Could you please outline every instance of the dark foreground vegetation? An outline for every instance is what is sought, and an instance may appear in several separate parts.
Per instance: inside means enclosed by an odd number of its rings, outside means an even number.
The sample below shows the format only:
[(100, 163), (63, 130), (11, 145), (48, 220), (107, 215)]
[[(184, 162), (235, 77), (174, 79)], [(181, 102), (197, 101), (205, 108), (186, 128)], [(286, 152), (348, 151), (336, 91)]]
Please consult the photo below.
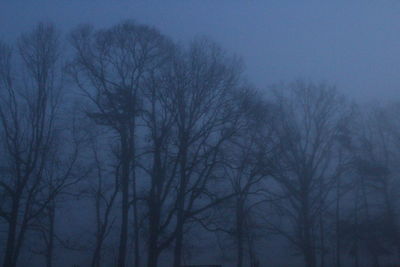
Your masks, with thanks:
[(125, 22), (112, 27), (98, 30), (90, 26), (79, 26), (64, 37), (51, 24), (40, 24), (11, 44), (0, 43), (0, 258), (3, 267), (30, 266), (83, 266), (98, 267), (181, 266), (199, 261), (244, 267), (269, 266), (273, 256), (264, 256), (271, 246), (286, 251), (280, 262), (298, 259), (296, 266), (316, 267), (321, 266), (383, 266), (400, 261), (399, 181), (400, 155), (400, 104), (359, 106), (350, 102), (330, 85), (299, 81), (275, 86), (267, 90), (256, 90), (242, 75), (242, 62), (209, 40), (199, 38), (185, 45), (178, 45), (151, 27), (130, 22)]

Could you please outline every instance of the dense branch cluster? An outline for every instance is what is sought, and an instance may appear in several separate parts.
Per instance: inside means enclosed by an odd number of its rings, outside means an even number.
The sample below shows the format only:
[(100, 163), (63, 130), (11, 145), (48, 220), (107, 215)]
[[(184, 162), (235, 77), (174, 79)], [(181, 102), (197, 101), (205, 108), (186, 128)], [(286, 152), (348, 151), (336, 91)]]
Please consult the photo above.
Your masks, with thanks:
[[(99, 30), (87, 25), (78, 27), (69, 34), (66, 42), (52, 24), (39, 23), (30, 33), (22, 35), (13, 46), (0, 42), (0, 255), (3, 267), (32, 266), (108, 266), (129, 267), (184, 266), (188, 264), (234, 264), (238, 267), (249, 266), (385, 266), (400, 259), (399, 182), (398, 175), (400, 136), (399, 105), (363, 107), (352, 104), (332, 86), (300, 81), (277, 86), (264, 91), (255, 89), (242, 75), (242, 60), (230, 55), (210, 40), (198, 38), (185, 45), (178, 45), (153, 28), (128, 21)], [(278, 260), (266, 252), (272, 247), (286, 256)]]

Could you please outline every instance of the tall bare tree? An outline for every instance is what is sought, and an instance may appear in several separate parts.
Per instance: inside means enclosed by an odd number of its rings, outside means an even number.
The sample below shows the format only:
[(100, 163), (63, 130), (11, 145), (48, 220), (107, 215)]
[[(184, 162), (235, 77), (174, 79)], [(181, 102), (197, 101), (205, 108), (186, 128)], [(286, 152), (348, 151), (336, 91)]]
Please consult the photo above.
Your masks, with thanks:
[(235, 127), (234, 123), (239, 113), (234, 112), (233, 101), (236, 89), (239, 83), (238, 66), (236, 60), (225, 56), (222, 50), (214, 44), (206, 40), (200, 39), (192, 43), (189, 48), (176, 48), (166, 68), (157, 75), (152, 75), (144, 91), (143, 118), (147, 140), (142, 168), (151, 178), (146, 198), (148, 206), (149, 227), (148, 232), (148, 266), (157, 266), (157, 260), (160, 253), (174, 243), (174, 265), (180, 267), (181, 263), (185, 224), (195, 215), (207, 209), (220, 200), (209, 191), (209, 185), (212, 181), (213, 173), (218, 162), (218, 157), (222, 144), (234, 134)]
[(75, 190), (89, 173), (89, 168), (82, 164), (80, 157), (84, 144), (83, 136), (79, 133), (79, 129), (73, 125), (75, 120), (72, 119), (72, 125), (67, 121), (63, 120), (64, 129), (62, 131), (64, 134), (58, 136), (54, 145), (51, 156), (47, 162), (43, 176), (42, 189), (38, 196), (41, 201), (48, 200), (47, 206), (41, 215), (37, 216), (30, 225), (30, 229), (39, 234), (38, 238), (34, 238), (38, 241), (40, 240), (42, 244), (35, 243), (33, 250), (36, 254), (40, 254), (44, 256), (47, 267), (52, 267), (54, 263), (54, 258), (57, 243), (62, 243), (59, 231), (58, 222), (60, 217), (59, 208), (70, 199), (71, 192)]
[[(233, 211), (225, 210), (230, 216), (234, 217), (234, 222), (226, 224), (229, 221), (222, 217), (216, 223), (211, 221), (211, 226), (206, 226), (207, 230), (217, 231), (221, 231), (233, 237), (235, 246), (237, 251), (237, 267), (247, 266), (245, 265), (257, 266), (255, 235), (259, 235), (262, 231), (258, 225), (259, 220), (256, 215), (255, 209), (263, 204), (266, 200), (265, 196), (266, 179), (268, 176), (268, 166), (264, 166), (264, 159), (269, 150), (271, 130), (271, 114), (269, 104), (263, 96), (254, 90), (247, 90), (247, 92), (241, 96), (241, 107), (243, 126), (238, 130), (238, 134), (229, 140), (224, 149), (224, 173), (229, 179), (229, 185), (234, 194), (229, 204), (224, 206), (232, 206)], [(222, 223), (217, 223), (222, 219)], [(216, 209), (220, 209), (219, 205)]]
[(158, 266), (158, 259), (162, 251), (169, 247), (175, 237), (168, 233), (169, 229), (175, 210), (173, 206), (173, 198), (171, 198), (176, 184), (177, 167), (177, 163), (171, 155), (172, 151), (173, 122), (176, 115), (176, 109), (172, 103), (173, 100), (170, 95), (171, 91), (168, 85), (169, 71), (172, 61), (170, 61), (159, 74), (154, 73), (147, 81), (147, 85), (143, 93), (144, 105), (142, 118), (146, 129), (147, 142), (143, 142), (143, 156), (140, 162), (141, 169), (150, 177), (150, 183), (146, 189), (145, 198), (147, 206), (148, 229), (147, 238), (147, 266), (152, 267)]
[(185, 226), (189, 222), (191, 217), (196, 215), (209, 208), (216, 203), (220, 202), (225, 197), (217, 196), (211, 189), (211, 184), (215, 182), (215, 171), (220, 162), (219, 156), (221, 152), (222, 145), (236, 133), (240, 114), (236, 111), (235, 98), (237, 90), (241, 85), (240, 74), (240, 63), (237, 59), (226, 56), (218, 46), (206, 40), (197, 40), (185, 51), (180, 59), (175, 61), (172, 71), (172, 82), (170, 86), (172, 102), (176, 110), (176, 115), (173, 122), (175, 135), (173, 140), (177, 167), (177, 180), (175, 204), (176, 214), (176, 225), (174, 231), (176, 236), (174, 250), (174, 266), (177, 267), (181, 265)]
[[(102, 266), (105, 243), (107, 238), (112, 231), (115, 223), (115, 204), (120, 187), (119, 180), (120, 170), (120, 160), (109, 157), (106, 149), (100, 145), (102, 140), (98, 133), (93, 133), (93, 130), (88, 130), (90, 134), (90, 145), (91, 155), (93, 159), (93, 164), (92, 164), (94, 171), (91, 173), (89, 182), (86, 191), (89, 198), (94, 201), (95, 211), (95, 236), (94, 247), (91, 262), (91, 267), (98, 267)], [(113, 177), (115, 179), (109, 179), (109, 177)]]
[(33, 221), (50, 209), (55, 198), (61, 187), (65, 185), (64, 182), (55, 182), (51, 186), (46, 183), (46, 173), (54, 162), (52, 158), (57, 149), (57, 130), (61, 129), (58, 122), (61, 93), (61, 78), (59, 64), (60, 55), (59, 38), (57, 32), (53, 25), (41, 23), (30, 33), (23, 35), (18, 42), (15, 57), (11, 48), (3, 44), (0, 45), (0, 116), (1, 152), (2, 169), (8, 172), (3, 172), (0, 182), (0, 188), (5, 197), (5, 201), (2, 207), (1, 215), (8, 225), (3, 267), (16, 267), (28, 230)]
[[(126, 22), (104, 30), (94, 31), (89, 27), (82, 27), (74, 31), (71, 36), (72, 44), (75, 50), (75, 58), (70, 67), (70, 72), (86, 97), (91, 101), (92, 106), (87, 114), (98, 123), (110, 128), (115, 132), (119, 145), (118, 157), (121, 163), (119, 181), (122, 194), (121, 225), (118, 260), (117, 266), (126, 267), (126, 262), (130, 197), (130, 192), (129, 188), (131, 183), (136, 184), (135, 169), (137, 125), (137, 117), (141, 110), (141, 100), (140, 91), (144, 85), (144, 82), (150, 73), (156, 72), (165, 60), (165, 56), (170, 47), (169, 41), (156, 30), (152, 28), (130, 22)], [(135, 250), (135, 266), (139, 265), (140, 256), (137, 208), (137, 202), (133, 201)], [(133, 195), (134, 201), (137, 193), (133, 191)]]

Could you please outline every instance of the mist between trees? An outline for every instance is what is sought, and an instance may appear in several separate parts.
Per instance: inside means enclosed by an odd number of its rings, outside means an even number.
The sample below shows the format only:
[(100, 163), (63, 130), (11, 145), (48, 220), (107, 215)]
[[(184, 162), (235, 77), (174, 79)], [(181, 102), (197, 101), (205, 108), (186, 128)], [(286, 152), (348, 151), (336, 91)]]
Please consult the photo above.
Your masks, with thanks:
[(279, 85), (266, 90), (257, 90), (244, 78), (242, 62), (211, 41), (201, 37), (180, 46), (153, 28), (128, 21), (108, 28), (96, 29), (88, 25), (80, 26), (63, 36), (52, 24), (40, 23), (12, 44), (0, 43), (0, 258), (3, 267), (32, 266), (148, 267), (211, 264), (242, 267), (279, 266), (387, 266), (400, 261), (399, 186), (400, 106), (396, 104), (361, 106), (351, 103), (328, 84), (298, 81)]

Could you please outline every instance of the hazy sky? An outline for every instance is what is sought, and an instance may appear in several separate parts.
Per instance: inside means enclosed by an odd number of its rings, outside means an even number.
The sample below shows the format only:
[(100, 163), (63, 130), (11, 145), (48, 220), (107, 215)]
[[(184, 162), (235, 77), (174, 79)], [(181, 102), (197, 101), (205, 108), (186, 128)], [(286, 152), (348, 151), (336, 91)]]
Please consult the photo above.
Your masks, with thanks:
[(81, 23), (92, 23), (98, 26), (107, 26), (125, 19), (133, 19), (139, 22), (155, 26), (175, 40), (184, 42), (198, 35), (206, 35), (215, 40), (229, 51), (241, 55), (246, 64), (246, 76), (260, 88), (265, 88), (273, 83), (289, 81), (300, 78), (308, 80), (329, 82), (356, 99), (368, 101), (372, 99), (400, 99), (400, 0), (348, 0), (344, 1), (270, 0), (257, 1), (253, 0), (184, 0), (180, 1), (166, 0), (162, 1), (90, 0), (0, 0), (0, 38), (10, 40), (23, 31), (28, 31), (37, 21), (54, 21), (65, 33), (70, 28)]

